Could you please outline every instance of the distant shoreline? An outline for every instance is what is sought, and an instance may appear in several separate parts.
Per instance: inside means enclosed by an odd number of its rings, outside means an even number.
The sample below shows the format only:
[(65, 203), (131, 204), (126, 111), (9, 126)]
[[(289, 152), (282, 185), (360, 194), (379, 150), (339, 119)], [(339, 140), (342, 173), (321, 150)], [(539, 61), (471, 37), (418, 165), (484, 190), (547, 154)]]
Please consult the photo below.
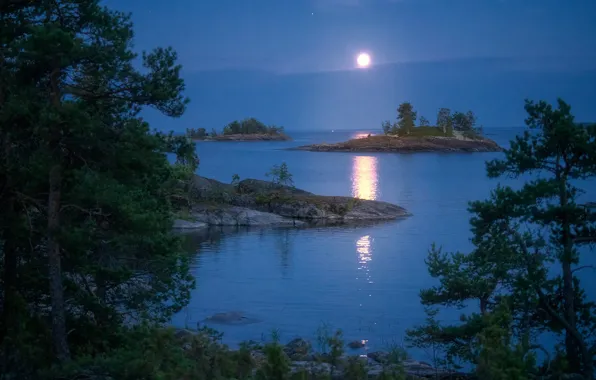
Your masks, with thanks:
[(232, 141), (241, 142), (268, 141), (290, 141), (293, 139), (291, 137), (282, 133), (277, 134), (231, 134), (225, 135), (207, 136), (203, 138), (190, 137), (194, 141), (203, 141), (224, 142), (228, 142)]

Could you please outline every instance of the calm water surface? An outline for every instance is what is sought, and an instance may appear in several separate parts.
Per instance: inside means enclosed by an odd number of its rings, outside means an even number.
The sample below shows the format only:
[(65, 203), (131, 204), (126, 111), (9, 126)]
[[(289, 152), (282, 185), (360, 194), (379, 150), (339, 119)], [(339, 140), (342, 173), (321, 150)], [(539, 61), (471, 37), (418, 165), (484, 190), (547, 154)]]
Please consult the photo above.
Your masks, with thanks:
[[(213, 229), (207, 234), (189, 236), (189, 246), (195, 254), (193, 271), (198, 283), (188, 307), (173, 319), (174, 326), (192, 326), (217, 312), (240, 311), (263, 322), (242, 326), (212, 326), (225, 333), (224, 340), (232, 345), (247, 339), (258, 340), (278, 328), (283, 341), (298, 336), (313, 339), (317, 328), (324, 323), (343, 330), (346, 340), (368, 340), (368, 349), (379, 349), (388, 344), (403, 341), (406, 329), (424, 321), (425, 315), (418, 296), (419, 290), (434, 284), (427, 271), (424, 260), (431, 243), (436, 242), (449, 251), (470, 249), (467, 201), (486, 198), (499, 181), (486, 178), (484, 162), (502, 155), (498, 153), (450, 154), (430, 153), (408, 154), (365, 154), (288, 151), (282, 148), (313, 143), (342, 141), (360, 134), (365, 136), (369, 131), (293, 133), (293, 142), (197, 143), (197, 149), (201, 159), (199, 174), (229, 183), (234, 173), (243, 178), (266, 179), (265, 174), (275, 163), (287, 162), (297, 187), (322, 195), (343, 195), (390, 202), (401, 205), (414, 214), (411, 218), (393, 222), (353, 227), (337, 227), (297, 229)], [(522, 128), (487, 130), (488, 135), (504, 147)], [(452, 311), (440, 314), (443, 321), (458, 320), (458, 312)], [(585, 277), (595, 285), (594, 274), (588, 271)], [(593, 298), (595, 286), (587, 287)], [(500, 181), (517, 186), (521, 181), (512, 182)]]

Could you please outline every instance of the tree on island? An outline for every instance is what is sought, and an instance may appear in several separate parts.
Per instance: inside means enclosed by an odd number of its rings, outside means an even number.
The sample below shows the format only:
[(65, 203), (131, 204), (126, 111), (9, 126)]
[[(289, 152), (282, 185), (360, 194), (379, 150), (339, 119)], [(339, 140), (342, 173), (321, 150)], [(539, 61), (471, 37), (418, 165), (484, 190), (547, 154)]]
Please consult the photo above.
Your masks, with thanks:
[(384, 134), (386, 135), (390, 134), (392, 127), (391, 122), (387, 120), (382, 122), (382, 129)]
[(270, 170), (270, 171), (266, 173), (266, 176), (271, 178), (272, 182), (278, 185), (281, 185), (293, 187), (294, 186), (293, 177), (291, 173), (288, 168), (288, 165), (284, 162), (280, 165), (274, 165)]
[(223, 135), (246, 134), (263, 134), (274, 135), (283, 134), (284, 130), (284, 127), (278, 127), (273, 125), (269, 126), (254, 118), (249, 118), (238, 121), (236, 120), (230, 123), (224, 127), (223, 131)]
[[(469, 253), (444, 253), (433, 245), (427, 259), (429, 273), (440, 281), (438, 286), (421, 291), (421, 302), (430, 309), (428, 323), (407, 332), (413, 346), (425, 348), (441, 348), (449, 362), (454, 363), (458, 360), (475, 364), (477, 372), (487, 379), (506, 370), (511, 374), (502, 378), (557, 378), (562, 373), (582, 374), (584, 379), (594, 379), (594, 359), (596, 355), (596, 304), (586, 299), (586, 291), (577, 276), (578, 271), (593, 268), (585, 263), (579, 249), (596, 241), (596, 213), (588, 206), (577, 203), (582, 192), (576, 181), (596, 177), (596, 125), (582, 126), (575, 123), (568, 104), (559, 99), (557, 109), (544, 102), (526, 102), (527, 124), (534, 133), (527, 131), (512, 142), (504, 158), (487, 162), (487, 174), (493, 178), (534, 174), (534, 178), (519, 189), (498, 185), (487, 201), (470, 202), (471, 221), (474, 249)], [(433, 307), (470, 305), (470, 301), (477, 302), (479, 309), (461, 317), (461, 323), (450, 325), (438, 324)], [(534, 352), (545, 350), (538, 343), (538, 337), (545, 332), (559, 338), (557, 352), (538, 368), (533, 364)], [(471, 114), (457, 117), (463, 123), (474, 119)], [(506, 359), (507, 366), (494, 364), (498, 358)], [(472, 129), (474, 123), (464, 126)], [(559, 270), (551, 270), (553, 265)]]
[(399, 133), (406, 135), (410, 133), (414, 129), (417, 116), (417, 113), (413, 109), (412, 103), (407, 102), (403, 102), (405, 103), (400, 104), (397, 110), (398, 115), (397, 118), (399, 130)]
[(466, 112), (468, 113), (456, 112), (452, 115), (452, 125), (454, 130), (462, 132), (466, 137), (474, 138), (476, 136), (481, 134), (481, 129), (476, 127), (476, 115), (471, 111)]
[(438, 112), (437, 117), (436, 126), (442, 129), (443, 133), (447, 135), (452, 135), (453, 129), (452, 125), (453, 125), (451, 116), (451, 112), (449, 108), (440, 108)]
[(408, 102), (403, 102), (397, 109), (398, 113), (397, 122), (392, 124), (388, 121), (382, 122), (382, 130), (386, 135), (409, 136), (413, 137), (438, 136), (454, 137), (454, 131), (467, 138), (474, 139), (481, 138), (483, 129), (476, 127), (476, 116), (471, 110), (466, 113), (458, 112), (451, 114), (451, 110), (447, 108), (442, 108), (438, 110), (436, 126), (432, 126), (429, 121), (421, 115), (418, 128), (414, 125), (417, 117), (417, 112), (413, 110), (412, 104)]
[(196, 129), (190, 128), (186, 130), (186, 132), (187, 136), (193, 139), (202, 139), (208, 136), (208, 133), (207, 133), (205, 128), (200, 128)]

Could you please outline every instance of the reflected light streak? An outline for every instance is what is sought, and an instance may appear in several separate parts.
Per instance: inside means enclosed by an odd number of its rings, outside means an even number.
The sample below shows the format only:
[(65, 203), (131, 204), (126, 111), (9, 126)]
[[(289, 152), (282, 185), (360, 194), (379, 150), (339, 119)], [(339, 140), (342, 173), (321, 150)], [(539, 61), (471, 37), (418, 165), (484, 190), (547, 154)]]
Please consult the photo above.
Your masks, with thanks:
[[(369, 264), (372, 260), (372, 254), (371, 239), (370, 235), (366, 235), (359, 238), (356, 243), (356, 250), (358, 254), (358, 259), (359, 263), (358, 270), (363, 271), (363, 273), (357, 277), (358, 280), (360, 276), (364, 276), (367, 284), (373, 284), (370, 273)], [(368, 339), (362, 339), (361, 342), (362, 346), (366, 347), (368, 343)], [(362, 302), (358, 306), (363, 307)], [(372, 293), (367, 296), (371, 297)], [(362, 288), (358, 289), (362, 291)]]
[(374, 200), (378, 197), (377, 187), (378, 183), (377, 172), (377, 157), (367, 156), (353, 156), (352, 181), (352, 195), (357, 198), (368, 200)]
[(359, 258), (359, 265), (358, 269), (364, 271), (364, 275), (366, 279), (367, 283), (372, 283), (370, 272), (368, 265), (371, 260), (372, 262), (371, 240), (370, 236), (367, 235), (360, 238), (356, 243), (356, 248)]

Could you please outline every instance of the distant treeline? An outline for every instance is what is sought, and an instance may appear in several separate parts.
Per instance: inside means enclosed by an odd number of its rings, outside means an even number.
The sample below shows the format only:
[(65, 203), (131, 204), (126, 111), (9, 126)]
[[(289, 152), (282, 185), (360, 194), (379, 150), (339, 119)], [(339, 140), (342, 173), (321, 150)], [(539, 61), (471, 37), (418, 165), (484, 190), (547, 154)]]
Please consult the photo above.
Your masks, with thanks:
[(236, 120), (226, 125), (221, 133), (217, 132), (214, 128), (209, 134), (205, 128), (198, 128), (196, 129), (190, 128), (186, 130), (188, 136), (195, 139), (203, 139), (210, 136), (213, 137), (220, 135), (255, 134), (278, 135), (284, 133), (284, 126), (267, 125), (260, 121), (254, 118), (247, 118), (240, 121)]
[(418, 126), (416, 128), (417, 113), (413, 108), (412, 103), (405, 102), (400, 104), (397, 110), (397, 120), (392, 124), (388, 119), (382, 123), (382, 127), (385, 134), (389, 135), (408, 136), (425, 136), (425, 135), (453, 137), (455, 131), (461, 132), (465, 137), (474, 138), (479, 138), (482, 134), (482, 128), (476, 126), (476, 115), (471, 111), (464, 113), (457, 111), (452, 114), (450, 108), (440, 108), (437, 114), (436, 123), (433, 127), (425, 116), (420, 116)]

